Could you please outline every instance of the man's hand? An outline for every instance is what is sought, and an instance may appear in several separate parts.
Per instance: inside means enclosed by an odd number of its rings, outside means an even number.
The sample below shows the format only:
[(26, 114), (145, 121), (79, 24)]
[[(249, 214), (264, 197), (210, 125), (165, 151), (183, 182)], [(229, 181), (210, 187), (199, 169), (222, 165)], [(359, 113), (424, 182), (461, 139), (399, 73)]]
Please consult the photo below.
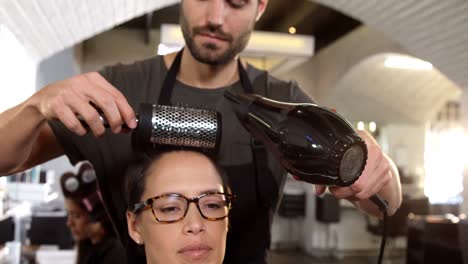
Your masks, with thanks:
[(47, 120), (58, 119), (70, 130), (79, 135), (84, 135), (87, 131), (83, 126), (78, 118), (79, 115), (87, 124), (94, 135), (101, 136), (106, 131), (100, 120), (98, 110), (93, 106), (97, 106), (104, 114), (109, 123), (110, 127), (114, 133), (119, 133), (124, 123), (131, 129), (136, 128), (136, 120), (134, 112), (121, 92), (114, 87), (97, 72), (92, 72), (73, 77), (68, 79), (51, 84), (42, 89), (31, 98), (39, 111)]
[[(367, 201), (370, 197), (378, 193), (388, 202), (390, 207), (389, 212), (390, 216), (398, 208), (401, 202), (401, 188), (399, 182), (399, 177), (396, 168), (390, 158), (384, 154), (375, 139), (366, 131), (358, 131), (359, 135), (363, 138), (367, 146), (368, 152), (368, 159), (364, 170), (356, 182), (347, 187), (340, 187), (332, 186), (328, 188), (335, 197), (348, 199), (366, 211), (376, 215), (378, 214), (371, 202)], [(326, 190), (326, 186), (320, 185), (316, 185), (316, 194), (321, 194)]]

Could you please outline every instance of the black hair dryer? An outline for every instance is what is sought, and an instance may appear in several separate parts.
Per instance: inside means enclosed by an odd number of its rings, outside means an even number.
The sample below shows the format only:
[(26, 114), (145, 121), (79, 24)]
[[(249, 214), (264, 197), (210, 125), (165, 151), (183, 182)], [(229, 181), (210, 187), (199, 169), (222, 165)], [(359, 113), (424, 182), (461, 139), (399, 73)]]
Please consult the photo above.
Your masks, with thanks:
[(367, 158), (367, 149), (365, 143), (350, 123), (334, 112), (314, 104), (288, 103), (273, 100), (254, 94), (237, 94), (227, 91), (224, 97), (232, 101), (238, 118), (255, 139), (263, 143), (269, 151), (274, 153), (286, 170), (300, 180), (315, 184), (343, 186), (349, 186), (357, 180), (364, 169)]

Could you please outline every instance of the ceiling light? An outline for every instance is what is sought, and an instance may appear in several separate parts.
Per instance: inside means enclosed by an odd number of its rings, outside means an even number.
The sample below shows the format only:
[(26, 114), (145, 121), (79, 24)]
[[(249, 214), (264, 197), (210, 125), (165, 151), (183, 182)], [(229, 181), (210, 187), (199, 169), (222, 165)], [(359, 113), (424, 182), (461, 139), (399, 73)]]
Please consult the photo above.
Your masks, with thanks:
[(431, 63), (415, 58), (408, 56), (402, 56), (398, 55), (398, 56), (393, 55), (388, 57), (387, 57), (384, 63), (385, 67), (392, 68), (404, 69), (421, 70), (431, 70), (433, 69), (433, 65)]
[(288, 32), (291, 34), (295, 34), (296, 32), (296, 28), (292, 26), (290, 28), (289, 26)]
[(369, 125), (369, 131), (373, 133), (374, 132), (376, 131), (377, 127), (376, 123), (374, 122), (370, 122)]
[(363, 121), (359, 121), (357, 125), (357, 129), (360, 130), (365, 130), (365, 125)]

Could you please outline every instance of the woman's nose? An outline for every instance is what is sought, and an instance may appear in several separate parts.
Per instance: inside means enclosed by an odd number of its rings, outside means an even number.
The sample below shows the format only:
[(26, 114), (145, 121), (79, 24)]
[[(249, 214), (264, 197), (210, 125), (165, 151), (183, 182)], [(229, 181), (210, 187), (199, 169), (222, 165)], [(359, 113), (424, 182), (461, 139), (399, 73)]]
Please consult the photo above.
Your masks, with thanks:
[(195, 203), (189, 205), (188, 211), (186, 216), (184, 220), (184, 223), (183, 232), (187, 234), (193, 234), (195, 235), (204, 231), (205, 230), (204, 221), (206, 220), (204, 220)]

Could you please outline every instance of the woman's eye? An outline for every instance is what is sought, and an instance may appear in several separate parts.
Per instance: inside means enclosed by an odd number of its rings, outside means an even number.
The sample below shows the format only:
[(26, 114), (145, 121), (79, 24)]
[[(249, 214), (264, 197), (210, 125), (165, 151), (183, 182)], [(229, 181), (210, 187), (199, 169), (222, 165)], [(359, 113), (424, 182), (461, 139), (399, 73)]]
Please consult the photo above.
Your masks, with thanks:
[(214, 210), (215, 210), (219, 209), (223, 207), (223, 205), (219, 203), (208, 203), (203, 206), (207, 209)]
[(161, 208), (158, 210), (162, 213), (168, 214), (180, 212), (178, 211), (182, 210), (178, 207), (174, 206), (169, 206)]

